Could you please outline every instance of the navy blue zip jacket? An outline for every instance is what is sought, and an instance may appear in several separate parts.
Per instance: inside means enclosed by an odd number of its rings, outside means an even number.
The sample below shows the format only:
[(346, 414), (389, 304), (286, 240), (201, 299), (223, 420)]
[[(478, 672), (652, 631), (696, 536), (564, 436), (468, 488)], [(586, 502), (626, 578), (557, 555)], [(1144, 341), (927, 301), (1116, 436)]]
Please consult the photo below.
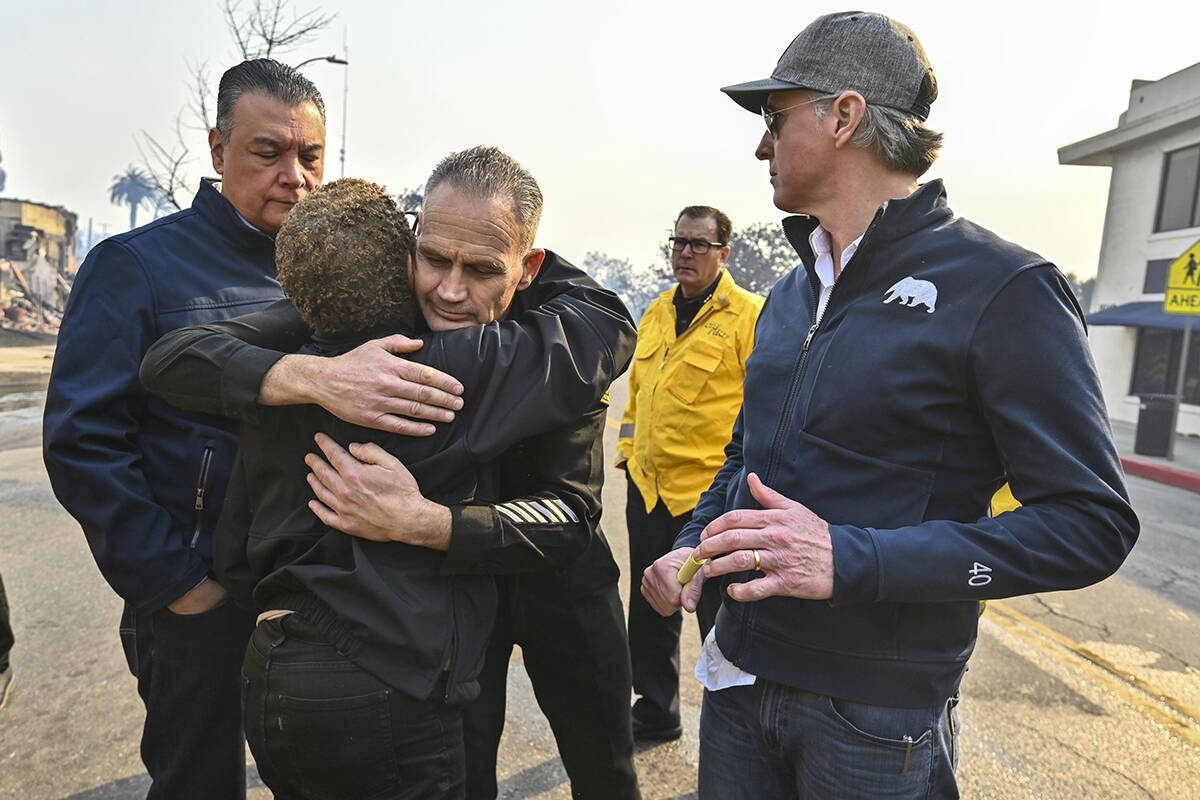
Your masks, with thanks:
[(44, 459), (52, 486), (61, 504), (81, 524), (101, 573), (117, 593), (138, 610), (154, 611), (167, 605), (200, 583), (211, 565), (211, 534), (218, 516), (237, 444), (237, 424), (219, 417), (182, 411), (147, 393), (137, 377), (143, 354), (164, 332), (256, 311), (284, 296), (274, 272), (274, 238), (248, 226), (213, 185), (203, 180), (190, 208), (102, 242), (92, 250), (78, 272), (61, 327), (45, 407), (43, 434)]
[[(1079, 587), (1115, 572), (1137, 538), (1138, 523), (1129, 503), (1079, 308), (1062, 274), (1050, 263), (951, 213), (940, 180), (882, 206), (835, 285), (822, 320), (814, 320), (819, 287), (808, 237), (818, 221), (800, 216), (784, 220), (785, 231), (804, 262), (774, 285), (759, 318), (745, 380), (748, 387), (724, 464), (676, 544), (694, 547), (705, 524), (730, 509), (757, 508), (744, 479), (753, 470), (768, 486), (808, 507), (830, 525), (835, 574), (831, 601), (777, 597), (743, 605), (725, 596), (716, 627), (724, 656), (746, 671), (786, 685), (859, 702), (911, 708), (937, 705), (956, 692), (975, 641), (980, 600)], [(989, 498), (1006, 479), (1023, 507), (988, 519)]]

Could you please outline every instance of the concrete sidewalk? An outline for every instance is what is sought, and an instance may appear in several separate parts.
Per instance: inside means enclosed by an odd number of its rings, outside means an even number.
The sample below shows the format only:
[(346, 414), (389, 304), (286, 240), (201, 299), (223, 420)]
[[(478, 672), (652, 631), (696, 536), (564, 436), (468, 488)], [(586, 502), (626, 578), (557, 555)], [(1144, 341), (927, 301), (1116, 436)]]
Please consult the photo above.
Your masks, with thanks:
[(24, 391), (45, 388), (48, 381), (56, 344), (52, 341), (48, 343), (23, 346), (0, 346), (0, 392)]
[(1200, 437), (1181, 435), (1176, 434), (1173, 460), (1134, 453), (1136, 424), (1113, 420), (1112, 424), (1114, 439), (1126, 473), (1153, 480), (1187, 490), (1200, 493)]

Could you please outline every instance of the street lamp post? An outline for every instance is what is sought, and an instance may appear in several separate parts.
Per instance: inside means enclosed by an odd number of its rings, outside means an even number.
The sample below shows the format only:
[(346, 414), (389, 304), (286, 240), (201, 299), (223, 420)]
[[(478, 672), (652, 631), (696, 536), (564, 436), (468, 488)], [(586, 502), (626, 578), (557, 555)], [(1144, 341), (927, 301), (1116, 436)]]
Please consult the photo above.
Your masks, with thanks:
[[(346, 66), (344, 76), (343, 107), (343, 121), (342, 142), (340, 152), (340, 177), (344, 177), (345, 163), (346, 130), (347, 124), (346, 118), (348, 99), (348, 59), (340, 58), (334, 55), (311, 58), (297, 64), (293, 69), (298, 69), (308, 64), (320, 61)], [(348, 57), (348, 46), (344, 46)]]

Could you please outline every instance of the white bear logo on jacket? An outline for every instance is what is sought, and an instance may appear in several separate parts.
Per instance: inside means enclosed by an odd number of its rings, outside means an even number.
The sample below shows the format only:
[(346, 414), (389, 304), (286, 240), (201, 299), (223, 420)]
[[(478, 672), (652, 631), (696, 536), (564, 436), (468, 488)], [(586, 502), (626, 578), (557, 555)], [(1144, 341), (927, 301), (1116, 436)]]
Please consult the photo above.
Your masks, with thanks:
[(927, 313), (934, 313), (937, 297), (937, 288), (933, 283), (908, 276), (899, 281), (887, 290), (883, 302), (887, 304), (899, 298), (901, 305), (915, 307), (922, 304), (926, 306)]

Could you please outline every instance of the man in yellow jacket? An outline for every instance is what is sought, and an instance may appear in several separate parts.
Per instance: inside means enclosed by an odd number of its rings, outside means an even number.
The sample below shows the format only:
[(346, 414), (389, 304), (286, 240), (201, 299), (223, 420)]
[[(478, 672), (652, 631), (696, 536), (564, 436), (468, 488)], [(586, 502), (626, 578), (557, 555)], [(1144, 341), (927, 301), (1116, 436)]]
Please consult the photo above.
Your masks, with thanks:
[[(731, 221), (723, 212), (709, 206), (689, 206), (681, 211), (670, 239), (673, 269), (679, 285), (655, 298), (641, 319), (629, 384), (629, 400), (622, 419), (616, 464), (629, 475), (626, 510), (630, 557), (629, 637), (634, 689), (639, 698), (633, 706), (633, 731), (638, 740), (672, 740), (681, 736), (679, 704), (679, 644), (681, 613), (664, 618), (652, 609), (640, 592), (643, 570), (668, 551), (722, 463), (732, 426), (741, 405), (745, 362), (752, 348), (754, 327), (764, 299), (737, 286), (724, 266), (730, 252)], [(697, 612), (702, 637), (711, 628), (720, 597), (706, 597)]]

